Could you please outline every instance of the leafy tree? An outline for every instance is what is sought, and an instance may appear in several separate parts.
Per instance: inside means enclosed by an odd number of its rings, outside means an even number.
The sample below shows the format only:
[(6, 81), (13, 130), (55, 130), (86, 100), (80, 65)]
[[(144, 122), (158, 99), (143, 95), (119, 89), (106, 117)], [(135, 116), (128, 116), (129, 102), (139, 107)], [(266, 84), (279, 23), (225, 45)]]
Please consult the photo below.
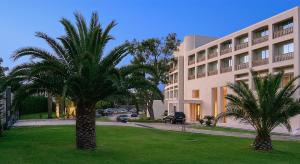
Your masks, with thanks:
[(112, 50), (105, 56), (104, 49), (109, 41), (113, 39), (110, 33), (111, 29), (117, 24), (113, 21), (108, 24), (106, 28), (102, 28), (99, 22), (97, 13), (93, 13), (89, 25), (87, 23), (81, 14), (75, 12), (76, 24), (75, 26), (68, 20), (63, 18), (60, 22), (64, 26), (65, 34), (56, 40), (44, 33), (38, 32), (36, 36), (46, 41), (52, 49), (52, 53), (40, 48), (32, 47), (23, 48), (16, 51), (13, 57), (16, 60), (24, 56), (30, 56), (37, 60), (32, 61), (18, 66), (12, 71), (11, 76), (12, 80), (19, 80), (23, 85), (18, 89), (23, 91), (15, 97), (20, 97), (34, 93), (40, 90), (49, 91), (54, 95), (59, 95), (63, 97), (67, 97), (75, 103), (76, 109), (76, 146), (80, 149), (92, 149), (96, 148), (95, 113), (95, 108), (97, 101), (118, 95), (130, 94), (131, 89), (149, 84), (149, 88), (151, 84), (141, 79), (135, 79), (130, 75), (142, 67), (130, 65), (121, 67), (116, 67), (120, 62), (128, 53), (128, 48), (126, 44), (118, 46)]
[(252, 145), (255, 150), (272, 150), (272, 144), (270, 135), (272, 130), (279, 125), (284, 125), (290, 132), (291, 128), (289, 120), (292, 117), (300, 113), (300, 106), (299, 102), (294, 99), (293, 96), (296, 91), (300, 86), (298, 85), (296, 86), (292, 84), (299, 78), (299, 76), (294, 78), (284, 86), (281, 89), (281, 85), (284, 73), (282, 72), (274, 75), (270, 74), (264, 77), (259, 77), (256, 73), (252, 72), (255, 91), (248, 87), (244, 82), (236, 83), (232, 83), (227, 86), (235, 93), (233, 94), (229, 94), (225, 97), (229, 100), (227, 107), (227, 111), (222, 113), (218, 115), (217, 120), (226, 117), (232, 117), (241, 121), (247, 123), (251, 125), (255, 128), (256, 132), (256, 137)]
[[(166, 37), (161, 39), (157, 38), (152, 38), (141, 41), (134, 40), (130, 42), (126, 42), (129, 44), (129, 51), (134, 57), (131, 63), (135, 65), (139, 65), (150, 66), (153, 68), (148, 71), (151, 73), (143, 73), (135, 74), (136, 77), (143, 78), (147, 80), (154, 85), (158, 86), (162, 84), (166, 84), (168, 80), (167, 77), (169, 69), (169, 63), (172, 58), (173, 52), (177, 50), (177, 48), (180, 43), (175, 33), (170, 33)], [(147, 109), (150, 116), (150, 119), (154, 120), (153, 103), (154, 99), (159, 99), (163, 100), (162, 92), (154, 92), (145, 87), (141, 89), (135, 91), (136, 102), (141, 106)]]
[[(5, 67), (1, 66), (2, 64), (3, 60), (4, 59), (0, 58), (0, 99), (2, 99), (2, 93), (4, 90), (4, 85), (6, 80), (5, 71), (8, 69)], [(0, 137), (2, 134), (3, 128), (2, 126), (2, 122), (1, 124), (2, 120), (2, 113), (0, 113)], [(0, 105), (0, 110), (2, 107), (0, 103)]]

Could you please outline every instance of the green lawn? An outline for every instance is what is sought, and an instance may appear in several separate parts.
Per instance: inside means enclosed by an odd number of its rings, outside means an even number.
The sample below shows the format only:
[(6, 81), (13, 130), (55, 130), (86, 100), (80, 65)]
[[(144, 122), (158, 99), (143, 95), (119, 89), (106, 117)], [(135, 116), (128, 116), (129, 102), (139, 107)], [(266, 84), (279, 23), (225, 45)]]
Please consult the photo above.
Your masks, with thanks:
[(218, 131), (233, 132), (248, 133), (253, 133), (251, 134), (255, 133), (255, 131), (243, 129), (234, 128), (224, 127), (215, 127), (211, 126), (211, 127), (199, 125), (190, 125), (189, 127), (197, 129), (210, 130)]
[(96, 121), (101, 121), (108, 122), (113, 121), (115, 120), (111, 120), (108, 116), (101, 116), (97, 118), (96, 117)]
[[(48, 119), (48, 113), (46, 112), (42, 112), (44, 113), (39, 113), (29, 114), (21, 115), (20, 118), (21, 120), (30, 119)], [(56, 116), (55, 115), (55, 113), (52, 113), (52, 117)]]
[(7, 131), (4, 136), (0, 138), (0, 163), (6, 164), (23, 163), (70, 163), (74, 164), (79, 163), (101, 163), (108, 164), (123, 163), (128, 164), (143, 163), (151, 163), (155, 164), (162, 163), (182, 163), (186, 164), (191, 163), (228, 163), (232, 164), (237, 163), (261, 163), (265, 164), (284, 163), (299, 163), (300, 159), (300, 142), (273, 142), (276, 150), (271, 152), (256, 152), (248, 148), (252, 140), (229, 137), (221, 137), (195, 134), (171, 132), (149, 129), (124, 127), (102, 126), (97, 126), (97, 137), (98, 149), (94, 151), (80, 151), (75, 149), (74, 144), (74, 126), (47, 126), (49, 127), (21, 128), (17, 128)]

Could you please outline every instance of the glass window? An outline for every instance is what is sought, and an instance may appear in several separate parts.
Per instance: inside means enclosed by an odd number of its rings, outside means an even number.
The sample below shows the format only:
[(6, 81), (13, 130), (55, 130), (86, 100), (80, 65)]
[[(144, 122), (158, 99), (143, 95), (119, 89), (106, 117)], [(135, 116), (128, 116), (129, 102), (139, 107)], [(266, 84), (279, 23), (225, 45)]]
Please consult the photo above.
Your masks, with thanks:
[(294, 44), (292, 43), (287, 43), (289, 44), (284, 44), (283, 47), (283, 54), (285, 54), (289, 53), (294, 52)]
[(294, 22), (290, 21), (286, 23), (282, 26), (282, 29), (287, 29), (293, 27), (293, 23)]
[(262, 50), (261, 53), (261, 58), (264, 59), (269, 58), (269, 51), (267, 48), (266, 50)]
[(192, 90), (192, 98), (199, 98), (200, 96), (199, 90)]
[(268, 36), (268, 30), (267, 29), (265, 30), (260, 31), (259, 36), (260, 34), (260, 37)]

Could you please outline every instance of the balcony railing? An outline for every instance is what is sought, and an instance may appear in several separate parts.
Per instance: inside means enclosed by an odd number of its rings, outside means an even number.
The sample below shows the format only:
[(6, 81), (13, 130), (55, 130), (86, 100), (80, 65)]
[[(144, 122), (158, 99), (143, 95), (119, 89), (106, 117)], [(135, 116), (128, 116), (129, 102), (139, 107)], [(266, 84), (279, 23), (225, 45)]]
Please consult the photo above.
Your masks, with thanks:
[(208, 54), (208, 59), (210, 59), (218, 56), (218, 52), (215, 51)]
[(174, 80), (174, 83), (177, 83), (178, 81), (176, 77)]
[(241, 43), (236, 45), (235, 48), (237, 50), (238, 50), (248, 47), (248, 42), (244, 43)]
[(273, 61), (276, 62), (287, 60), (293, 59), (294, 53), (295, 52), (292, 52), (288, 53), (279, 55), (275, 55)]
[(195, 75), (188, 75), (188, 80), (195, 79)]
[(200, 62), (205, 60), (205, 56), (202, 56), (197, 58), (197, 62)]
[(231, 72), (232, 71), (232, 67), (231, 66), (229, 67), (224, 67), (220, 69), (221, 73)]
[(253, 45), (258, 44), (263, 42), (268, 41), (268, 36), (262, 36), (264, 37), (259, 37), (252, 40), (252, 43)]
[(235, 65), (235, 70), (239, 70), (248, 68), (249, 67), (249, 63), (247, 62), (248, 63), (243, 63)]
[(212, 71), (208, 71), (208, 76), (215, 75), (218, 73), (218, 70), (210, 70)]
[(293, 33), (293, 27), (288, 27), (290, 28), (278, 30), (273, 32), (273, 38), (275, 38), (290, 34), (291, 33)]
[(222, 55), (232, 52), (232, 48), (223, 48), (225, 49), (221, 49), (220, 54), (221, 55)]
[(197, 73), (197, 78), (205, 77), (205, 72), (199, 72), (201, 73)]
[(188, 65), (196, 64), (195, 63), (195, 59), (191, 60), (188, 60)]
[(177, 67), (171, 67), (169, 70), (169, 72), (173, 72), (173, 71), (177, 70)]
[(252, 61), (252, 65), (253, 67), (267, 64), (269, 63), (269, 58), (264, 58), (266, 59), (262, 59), (254, 60)]

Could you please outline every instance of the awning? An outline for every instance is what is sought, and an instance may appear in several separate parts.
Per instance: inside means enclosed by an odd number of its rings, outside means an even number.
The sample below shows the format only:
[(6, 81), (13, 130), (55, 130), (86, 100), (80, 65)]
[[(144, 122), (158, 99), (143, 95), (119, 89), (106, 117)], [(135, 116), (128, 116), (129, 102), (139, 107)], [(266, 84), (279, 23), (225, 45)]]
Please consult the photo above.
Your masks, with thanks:
[(187, 104), (193, 103), (196, 104), (201, 104), (202, 102), (202, 100), (184, 100), (184, 103)]

